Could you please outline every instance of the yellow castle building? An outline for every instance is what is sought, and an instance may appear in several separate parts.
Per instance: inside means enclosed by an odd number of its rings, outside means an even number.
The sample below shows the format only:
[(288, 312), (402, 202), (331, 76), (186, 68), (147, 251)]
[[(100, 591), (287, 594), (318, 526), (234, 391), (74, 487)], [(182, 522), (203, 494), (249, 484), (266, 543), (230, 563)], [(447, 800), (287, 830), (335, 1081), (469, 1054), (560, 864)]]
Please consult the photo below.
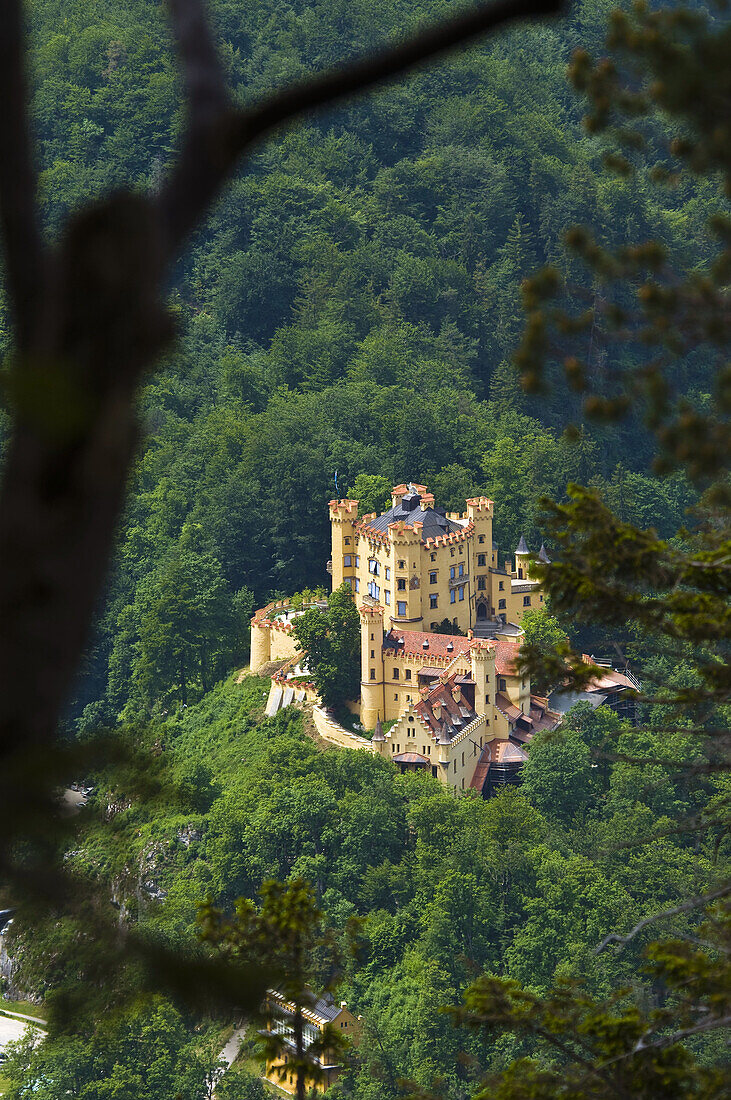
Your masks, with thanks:
[[(500, 566), (498, 550), (492, 541), (493, 502), (484, 497), (467, 499), (465, 513), (450, 513), (438, 508), (425, 485), (394, 486), (390, 510), (358, 516), (358, 501), (346, 499), (329, 502), (332, 536), (331, 572), (333, 589), (350, 584), (361, 619), (361, 695), (355, 708), (363, 729), (374, 731), (371, 739), (346, 730), (316, 704), (313, 717), (321, 737), (342, 747), (359, 748), (391, 759), (401, 770), (425, 770), (457, 792), (472, 789), (488, 796), (497, 787), (516, 781), (528, 743), (537, 730), (555, 726), (561, 718), (543, 698), (531, 695), (530, 682), (516, 666), (523, 633), (519, 623), (527, 609), (543, 607), (544, 598), (523, 537), (512, 559)], [(279, 600), (258, 611), (252, 619), (251, 666), (255, 672), (268, 662), (284, 662), (273, 675), (266, 713), (271, 716), (281, 707), (313, 700), (314, 685), (307, 682), (306, 655), (298, 653), (291, 627), (300, 611), (287, 600)], [(537, 559), (544, 564), (549, 560), (542, 545)]]
[[(465, 513), (449, 513), (437, 507), (425, 485), (401, 484), (392, 489), (392, 507), (380, 515), (372, 513), (359, 516), (358, 501), (346, 499), (330, 501), (332, 555), (330, 564), (333, 588), (350, 583), (358, 607), (373, 603), (383, 605), (390, 625), (424, 631), (441, 629), (445, 620), (463, 634), (472, 628), (479, 636), (489, 636), (507, 623), (519, 624), (526, 609), (543, 607), (543, 594), (538, 580), (532, 575), (530, 553), (523, 537), (515, 551), (514, 561), (499, 561), (499, 552), (492, 539), (494, 503), (485, 497), (467, 499)], [(549, 562), (542, 545), (537, 560)]]

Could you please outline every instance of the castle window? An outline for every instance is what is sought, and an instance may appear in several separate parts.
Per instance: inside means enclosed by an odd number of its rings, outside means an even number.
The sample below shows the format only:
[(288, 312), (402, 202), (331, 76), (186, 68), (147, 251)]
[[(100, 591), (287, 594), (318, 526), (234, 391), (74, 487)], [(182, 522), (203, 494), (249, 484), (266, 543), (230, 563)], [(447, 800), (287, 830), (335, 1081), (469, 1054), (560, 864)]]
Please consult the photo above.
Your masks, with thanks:
[(412, 672), (410, 668), (405, 669), (405, 679), (407, 680), (411, 680), (412, 676)]
[(478, 554), (478, 566), (483, 567), (486, 565), (486, 558), (485, 554)]
[(346, 545), (350, 545), (351, 540), (349, 536), (345, 536), (347, 537), (344, 537), (344, 544)]
[(454, 557), (454, 549), (452, 548), (450, 548), (450, 557)]
[(437, 582), (437, 571), (433, 571), (429, 573), (430, 584), (436, 584)]
[(380, 565), (377, 559), (369, 559), (369, 572), (377, 576), (380, 572)]
[(464, 586), (460, 586), (459, 589), (459, 600), (462, 601), (464, 600)]
[(500, 610), (504, 610), (506, 607), (506, 600), (502, 598), (499, 602), (498, 606)]
[(345, 556), (344, 554), (344, 563), (345, 567), (351, 567), (352, 561), (352, 557), (350, 554), (346, 554)]
[(430, 558), (430, 559), (432, 562), (436, 561), (436, 557), (437, 557), (436, 553), (431, 553)]
[(524, 569), (520, 568), (518, 570), (518, 579), (523, 579), (523, 570)]
[(385, 604), (390, 607), (391, 599), (391, 594), (390, 590), (385, 590)]
[(453, 589), (450, 592), (450, 603), (454, 603), (456, 600), (456, 591), (457, 590)]
[(499, 583), (499, 590), (502, 591), (504, 590), (504, 583), (505, 582), (501, 581)]
[(355, 581), (355, 591), (358, 592), (360, 591), (360, 580), (356, 576)]
[(394, 667), (393, 672), (393, 679), (398, 681), (400, 673), (398, 667)]
[(402, 560), (400, 560), (398, 564), (399, 569), (405, 569), (406, 567), (406, 562)]
[(352, 578), (349, 577), (345, 577), (343, 583), (349, 587), (352, 588)]
[(411, 697), (408, 693), (406, 696), (406, 701), (407, 703), (411, 702)]
[(465, 781), (463, 777), (461, 781), (461, 787), (463, 791), (465, 787)]
[(406, 578), (397, 578), (397, 589), (400, 591), (406, 591)]
[(455, 579), (456, 571), (454, 566), (453, 566), (451, 567), (450, 568), (450, 579), (453, 580)]
[(464, 752), (462, 752), (461, 757), (462, 768), (463, 766), (464, 768)]
[(485, 698), (485, 703), (489, 705), (490, 699), (489, 693), (486, 693)]
[(459, 554), (462, 555), (463, 555), (463, 548), (461, 545), (459, 548)]
[(356, 555), (355, 560), (356, 567), (360, 567), (360, 556), (358, 555)]
[(485, 538), (484, 534), (480, 534), (478, 538), (478, 540), (480, 544), (484, 543), (485, 539)]
[(398, 693), (395, 693), (394, 696), (394, 701), (397, 702), (398, 702), (399, 698)]
[(506, 682), (505, 678), (500, 677), (498, 681), (498, 686), (500, 691), (503, 692), (506, 690)]
[(529, 594), (528, 596), (524, 596), (523, 601), (523, 606), (528, 608), (531, 604), (531, 597)]
[(544, 598), (542, 594), (538, 596), (541, 603), (542, 602), (544, 601)]
[(372, 668), (370, 671), (370, 678), (371, 680), (375, 680), (376, 676), (376, 670)]
[(486, 576), (478, 576), (477, 581), (477, 586), (478, 590), (486, 590)]
[(397, 616), (406, 616), (406, 601), (398, 601), (397, 606)]
[(374, 659), (375, 657), (375, 651), (372, 649), (370, 653), (371, 659)]
[(436, 609), (438, 606), (438, 598), (437, 594), (430, 594), (430, 609)]
[(464, 563), (460, 563), (458, 573), (459, 577), (462, 577), (464, 574)]
[(385, 569), (385, 579), (390, 581), (391, 573), (390, 567), (386, 566)]

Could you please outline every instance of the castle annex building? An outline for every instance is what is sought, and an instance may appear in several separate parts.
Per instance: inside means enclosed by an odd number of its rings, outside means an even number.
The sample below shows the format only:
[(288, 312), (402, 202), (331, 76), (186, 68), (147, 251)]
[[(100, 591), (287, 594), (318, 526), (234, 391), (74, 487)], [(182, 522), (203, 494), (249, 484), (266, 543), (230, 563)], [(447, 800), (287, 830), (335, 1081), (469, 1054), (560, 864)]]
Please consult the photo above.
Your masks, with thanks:
[[(449, 513), (437, 507), (426, 486), (412, 484), (393, 487), (391, 508), (380, 515), (373, 513), (359, 516), (358, 500), (332, 500), (329, 505), (332, 536), (331, 568), (333, 589), (346, 582), (353, 588), (357, 606), (383, 605), (389, 625), (422, 632), (443, 629), (446, 619), (455, 630), (464, 633), (473, 628), (478, 636), (489, 637), (508, 623), (518, 624), (526, 610), (543, 606), (543, 597), (538, 580), (531, 574), (530, 552), (522, 537), (511, 561), (500, 563), (498, 551), (492, 540), (493, 502), (484, 497), (468, 499), (465, 513)], [(549, 562), (543, 546), (537, 560)]]

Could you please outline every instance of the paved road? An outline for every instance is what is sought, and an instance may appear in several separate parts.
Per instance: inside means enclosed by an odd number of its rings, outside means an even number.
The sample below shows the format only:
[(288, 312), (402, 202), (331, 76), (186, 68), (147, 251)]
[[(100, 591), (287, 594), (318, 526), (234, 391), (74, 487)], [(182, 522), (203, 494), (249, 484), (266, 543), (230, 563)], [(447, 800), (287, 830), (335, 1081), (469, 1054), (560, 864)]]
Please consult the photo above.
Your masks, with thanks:
[(227, 1068), (232, 1065), (239, 1053), (240, 1045), (244, 1038), (245, 1034), (245, 1028), (240, 1028), (235, 1030), (224, 1048), (218, 1057), (226, 1063)]
[(26, 1027), (33, 1027), (28, 1022), (20, 1019), (11, 1018), (0, 1015), (0, 1051), (2, 1051), (8, 1043), (16, 1041), (22, 1037)]

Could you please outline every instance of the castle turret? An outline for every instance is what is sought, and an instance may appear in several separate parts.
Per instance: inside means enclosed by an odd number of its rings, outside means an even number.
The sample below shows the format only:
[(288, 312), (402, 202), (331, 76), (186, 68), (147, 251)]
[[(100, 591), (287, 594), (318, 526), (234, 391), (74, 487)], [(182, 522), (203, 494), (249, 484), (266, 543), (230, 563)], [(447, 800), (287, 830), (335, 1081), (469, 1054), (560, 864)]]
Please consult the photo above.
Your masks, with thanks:
[(384, 609), (379, 606), (371, 606), (363, 605), (359, 610), (361, 625), (361, 707), (360, 720), (365, 729), (373, 729), (379, 720), (385, 718), (383, 641), (384, 635)]
[(495, 700), (496, 683), (495, 678), (495, 650), (493, 644), (486, 640), (476, 639), (471, 642), (469, 647), (472, 675), (475, 682), (475, 697), (474, 708), (477, 713), (491, 715)]
[(337, 589), (347, 579), (354, 588), (355, 564), (355, 540), (354, 525), (358, 517), (358, 500), (333, 500), (328, 503), (331, 523), (331, 566), (333, 590)]
[(268, 622), (264, 626), (260, 619), (261, 611), (251, 619), (250, 666), (252, 673), (257, 673), (262, 666), (271, 660), (271, 632)]
[(515, 571), (517, 579), (528, 579), (530, 568), (530, 552), (525, 539), (522, 534), (519, 543), (515, 551)]

